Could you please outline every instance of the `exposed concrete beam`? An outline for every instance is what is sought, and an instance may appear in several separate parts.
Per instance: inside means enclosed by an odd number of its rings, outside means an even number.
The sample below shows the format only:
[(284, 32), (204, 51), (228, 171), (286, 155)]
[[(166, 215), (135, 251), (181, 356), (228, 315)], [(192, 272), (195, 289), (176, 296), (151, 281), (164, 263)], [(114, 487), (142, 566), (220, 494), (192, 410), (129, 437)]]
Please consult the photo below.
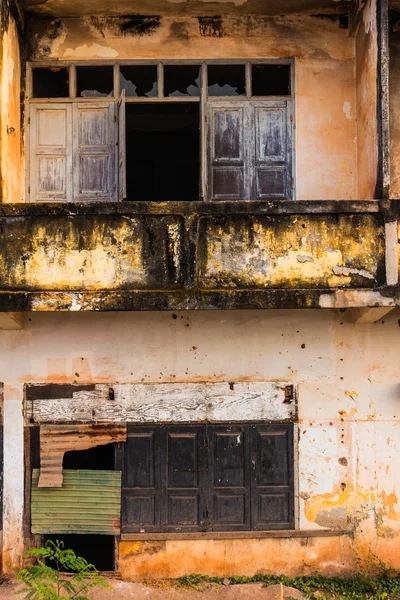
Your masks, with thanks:
[(24, 313), (20, 312), (0, 312), (0, 330), (18, 330), (24, 328)]
[(359, 324), (372, 323), (378, 321), (391, 311), (392, 311), (394, 307), (376, 307), (372, 308), (367, 308), (355, 309), (351, 312), (353, 319), (354, 323)]
[(388, 286), (393, 286), (398, 284), (399, 278), (399, 255), (398, 232), (398, 228), (397, 221), (385, 222), (385, 253), (386, 275), (386, 282)]

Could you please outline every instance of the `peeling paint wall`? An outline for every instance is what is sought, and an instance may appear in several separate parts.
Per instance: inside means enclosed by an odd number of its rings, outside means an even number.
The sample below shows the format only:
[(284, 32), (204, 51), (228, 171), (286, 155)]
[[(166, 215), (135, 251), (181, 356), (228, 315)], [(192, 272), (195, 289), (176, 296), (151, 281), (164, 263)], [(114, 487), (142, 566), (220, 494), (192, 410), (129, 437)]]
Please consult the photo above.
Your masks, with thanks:
[(29, 57), (36, 60), (55, 59), (73, 60), (136, 59), (192, 59), (295, 58), (296, 124), (296, 186), (298, 199), (357, 199), (357, 126), (355, 78), (354, 71), (355, 41), (337, 19), (295, 15), (270, 17), (260, 15), (205, 17), (189, 15), (172, 17), (158, 14), (139, 24), (138, 17), (110, 17), (102, 16), (75, 18), (30, 18), (28, 27)]
[[(22, 404), (24, 383), (137, 383), (217, 381), (285, 381), (297, 386), (299, 429), (297, 521), (299, 528), (305, 530), (324, 528), (348, 530), (353, 536), (274, 540), (213, 540), (153, 542), (121, 542), (120, 547), (120, 567), (124, 576), (172, 576), (186, 572), (207, 572), (211, 574), (250, 574), (262, 571), (269, 572), (308, 573), (317, 570), (327, 573), (356, 569), (356, 558), (370, 559), (372, 553), (400, 568), (400, 446), (397, 439), (400, 422), (400, 391), (398, 377), (398, 358), (400, 350), (399, 324), (400, 310), (396, 310), (374, 324), (354, 325), (350, 311), (241, 311), (138, 313), (28, 314), (24, 331), (0, 331), (0, 381), (4, 381), (5, 469), (4, 553), (6, 570), (17, 567), (22, 555), (23, 477), (23, 429)], [(183, 550), (188, 558), (183, 565), (176, 558)]]
[(389, 26), (389, 50), (390, 54), (389, 69), (390, 86), (389, 91), (390, 121), (390, 153), (391, 157), (390, 166), (390, 198), (400, 198), (400, 79), (399, 75), (400, 71), (400, 12), (392, 11), (390, 15)]
[(357, 107), (357, 159), (358, 181), (358, 198), (363, 199), (371, 199), (376, 197), (376, 190), (378, 170), (378, 160), (377, 87), (378, 35), (377, 26), (377, 0), (368, 0), (364, 7), (356, 36), (356, 85)]
[(24, 183), (22, 151), (21, 100), (21, 52), (18, 27), (15, 10), (10, 8), (10, 4), (7, 0), (1, 3), (0, 24), (0, 91), (1, 95), (0, 110), (0, 139), (1, 143), (0, 158), (1, 198), (2, 202), (22, 202), (24, 197)]
[[(90, 215), (14, 218), (0, 220), (3, 244), (0, 250), (0, 291), (101, 291), (148, 290), (183, 291), (193, 288), (222, 291), (248, 289), (310, 289), (343, 287), (372, 288), (384, 282), (384, 226), (380, 216), (375, 214), (287, 215), (236, 215), (221, 217), (203, 216), (186, 219), (180, 215)], [(191, 243), (196, 247), (196, 254), (187, 252), (191, 228)], [(96, 309), (98, 300), (93, 296), (93, 302), (85, 309)], [(188, 274), (188, 269), (194, 273), (196, 284)]]

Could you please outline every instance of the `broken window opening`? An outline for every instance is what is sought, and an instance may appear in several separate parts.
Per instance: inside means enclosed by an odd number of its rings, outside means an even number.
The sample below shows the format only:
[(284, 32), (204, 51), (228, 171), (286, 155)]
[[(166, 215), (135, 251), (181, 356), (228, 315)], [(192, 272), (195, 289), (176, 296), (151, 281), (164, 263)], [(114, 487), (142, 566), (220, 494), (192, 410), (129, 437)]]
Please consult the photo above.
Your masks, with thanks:
[(114, 454), (115, 444), (109, 444), (98, 446), (85, 450), (69, 451), (64, 454), (63, 465), (63, 469), (79, 469), (102, 470), (114, 470)]
[[(44, 536), (44, 544), (48, 539), (54, 542), (61, 541), (64, 543), (64, 549), (71, 549), (79, 556), (83, 558), (96, 567), (100, 571), (115, 571), (115, 537), (106, 535), (70, 534), (52, 534)], [(53, 566), (50, 561), (46, 561), (48, 566)]]
[(113, 95), (113, 66), (97, 66), (93, 67), (89, 66), (76, 66), (77, 86), (77, 96), (84, 97), (105, 97)]
[(246, 92), (245, 81), (245, 65), (208, 65), (208, 96), (215, 96), (227, 97), (231, 96), (245, 96)]
[(127, 183), (127, 199), (133, 201), (194, 201), (199, 199), (200, 156), (199, 105), (195, 103), (164, 103), (160, 104), (131, 104), (126, 106), (126, 161)]
[(286, 96), (290, 95), (290, 65), (262, 64), (252, 64), (252, 96)]
[(32, 74), (32, 94), (34, 98), (69, 98), (69, 72), (68, 68), (58, 68), (34, 68)]
[(141, 66), (120, 66), (120, 86), (121, 90), (125, 89), (127, 97), (157, 97), (158, 94), (157, 65)]
[(185, 66), (164, 66), (164, 96), (173, 97), (189, 96), (196, 97), (200, 96), (200, 65), (189, 65)]

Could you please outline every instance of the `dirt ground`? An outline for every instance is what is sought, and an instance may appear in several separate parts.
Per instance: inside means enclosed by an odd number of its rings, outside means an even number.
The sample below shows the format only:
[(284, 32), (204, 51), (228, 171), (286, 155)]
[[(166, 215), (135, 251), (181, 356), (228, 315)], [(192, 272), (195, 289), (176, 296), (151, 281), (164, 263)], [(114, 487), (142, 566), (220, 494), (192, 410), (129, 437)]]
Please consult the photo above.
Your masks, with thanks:
[[(214, 600), (280, 600), (299, 599), (305, 597), (303, 593), (293, 588), (277, 585), (265, 587), (260, 583), (231, 585), (201, 584), (195, 589), (187, 589), (177, 588), (172, 585), (158, 585), (154, 586), (115, 580), (109, 580), (113, 590), (97, 588), (91, 592), (90, 598), (97, 600)], [(0, 600), (23, 599), (25, 595), (14, 595), (22, 586), (12, 580), (2, 582), (0, 586)]]

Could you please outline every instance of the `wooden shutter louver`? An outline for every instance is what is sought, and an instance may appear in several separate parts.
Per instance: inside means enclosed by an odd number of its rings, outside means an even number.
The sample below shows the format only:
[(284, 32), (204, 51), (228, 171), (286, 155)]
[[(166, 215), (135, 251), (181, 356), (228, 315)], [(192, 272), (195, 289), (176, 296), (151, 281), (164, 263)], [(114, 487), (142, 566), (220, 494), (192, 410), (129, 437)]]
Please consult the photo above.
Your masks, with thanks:
[(290, 117), (288, 113), (288, 101), (280, 102), (252, 102), (253, 113), (252, 117), (254, 137), (254, 155), (252, 180), (253, 184), (252, 199), (283, 199), (291, 197), (291, 150)]
[(247, 199), (248, 195), (248, 146), (247, 137), (249, 130), (248, 110), (245, 102), (225, 102), (211, 102), (208, 107), (209, 141), (208, 145), (209, 165), (208, 173), (209, 199), (214, 200), (233, 200)]
[(275, 101), (209, 101), (207, 114), (208, 128), (208, 200), (242, 200), (287, 199), (292, 198), (292, 149), (291, 104), (289, 100)]
[(80, 201), (97, 200), (110, 201), (114, 199), (116, 190), (115, 181), (115, 102), (105, 103), (78, 103), (73, 105), (73, 156), (74, 160), (73, 175), (74, 201)]
[(72, 105), (68, 103), (55, 103), (50, 105), (30, 104), (30, 123), (29, 152), (30, 174), (29, 196), (32, 201), (70, 201), (72, 197)]

